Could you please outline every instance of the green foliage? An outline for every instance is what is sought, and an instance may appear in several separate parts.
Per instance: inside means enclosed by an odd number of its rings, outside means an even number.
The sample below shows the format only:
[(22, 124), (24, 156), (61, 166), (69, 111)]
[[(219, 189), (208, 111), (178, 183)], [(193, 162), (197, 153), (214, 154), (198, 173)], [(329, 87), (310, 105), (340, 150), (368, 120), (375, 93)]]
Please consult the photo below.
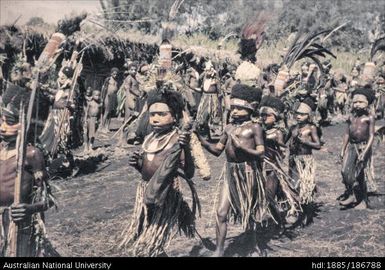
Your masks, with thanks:
[[(185, 0), (181, 6), (175, 20), (178, 26), (178, 31), (182, 34), (190, 35), (200, 33), (206, 35), (209, 39), (216, 40), (220, 39), (232, 32), (239, 34), (244, 24), (257, 16), (259, 12), (264, 12), (269, 14), (270, 19), (267, 30), (267, 44), (273, 45), (283, 38), (287, 37), (293, 32), (301, 28), (307, 30), (315, 28), (325, 29), (332, 28), (348, 21), (348, 25), (336, 33), (330, 41), (330, 46), (336, 46), (346, 51), (357, 51), (368, 47), (373, 40), (385, 27), (385, 6), (383, 0), (324, 0), (320, 1), (312, 0), (234, 0), (230, 1), (220, 0)], [(149, 34), (159, 34), (162, 21), (167, 21), (170, 8), (175, 0), (154, 1), (150, 0), (100, 0), (103, 4), (104, 18), (110, 27), (121, 28), (138, 29)], [(110, 20), (127, 21), (132, 21), (146, 19), (152, 20), (147, 22), (130, 23), (118, 22)]]

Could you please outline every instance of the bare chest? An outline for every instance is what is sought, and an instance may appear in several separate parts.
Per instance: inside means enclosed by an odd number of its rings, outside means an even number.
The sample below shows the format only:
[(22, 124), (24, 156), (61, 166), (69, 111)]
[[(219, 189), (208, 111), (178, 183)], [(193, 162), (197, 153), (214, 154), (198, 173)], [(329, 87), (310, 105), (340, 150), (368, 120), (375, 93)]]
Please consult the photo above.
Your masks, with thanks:
[[(8, 206), (13, 203), (15, 182), (17, 175), (17, 171), (16, 156), (7, 159), (0, 159), (0, 200), (1, 206)], [(29, 170), (26, 170), (29, 164), (25, 164), (23, 178), (21, 182), (21, 197), (24, 202), (28, 200), (28, 196), (32, 189), (33, 181), (33, 177)], [(3, 155), (1, 156), (4, 158), (4, 151), (1, 151)]]

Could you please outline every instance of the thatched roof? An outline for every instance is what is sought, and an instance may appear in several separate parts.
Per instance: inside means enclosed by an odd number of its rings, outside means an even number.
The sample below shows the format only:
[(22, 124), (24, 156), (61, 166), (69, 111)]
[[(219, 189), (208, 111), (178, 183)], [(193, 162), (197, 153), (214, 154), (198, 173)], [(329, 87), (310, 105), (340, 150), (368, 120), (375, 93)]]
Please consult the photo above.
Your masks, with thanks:
[[(119, 30), (114, 32), (104, 28), (100, 29), (88, 26), (68, 37), (66, 44), (64, 46), (64, 57), (69, 58), (76, 40), (81, 40), (81, 48), (85, 53), (83, 60), (83, 76), (90, 77), (94, 84), (99, 85), (104, 78), (108, 76), (112, 67), (117, 67), (122, 69), (127, 58), (134, 61), (151, 63), (155, 60), (159, 52), (160, 36), (146, 35), (138, 31), (127, 31)], [(22, 52), (25, 38), (27, 42), (27, 53), (29, 62), (33, 64), (33, 58), (37, 59), (47, 43), (50, 36), (54, 31), (54, 28), (40, 27), (16, 27), (2, 26), (0, 29), (0, 53), (6, 53), (9, 59), (5, 64), (3, 70), (6, 75), (9, 72), (16, 58), (16, 55)], [(225, 61), (236, 65), (240, 60), (235, 51), (219, 50), (212, 49), (201, 46), (190, 46), (176, 42), (172, 42), (174, 49), (174, 56), (183, 52), (191, 57), (193, 55), (203, 58), (209, 58), (213, 62), (218, 64)], [(64, 58), (60, 57), (58, 63)]]

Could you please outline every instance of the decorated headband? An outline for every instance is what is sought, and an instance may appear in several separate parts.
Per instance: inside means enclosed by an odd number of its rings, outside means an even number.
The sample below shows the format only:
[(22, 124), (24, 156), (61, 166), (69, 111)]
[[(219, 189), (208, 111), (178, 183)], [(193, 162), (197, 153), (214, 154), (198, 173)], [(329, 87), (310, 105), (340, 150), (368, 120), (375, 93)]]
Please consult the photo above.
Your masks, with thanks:
[(279, 116), (279, 112), (271, 107), (263, 106), (260, 109), (260, 114), (272, 114), (276, 116), (276, 117)]
[(150, 113), (155, 112), (169, 112), (171, 111), (169, 106), (165, 103), (158, 102), (153, 104), (149, 107), (149, 111)]
[(369, 103), (367, 97), (364, 95), (359, 94), (355, 94), (353, 97), (353, 102), (357, 102), (358, 101), (366, 103), (368, 105)]
[(235, 106), (237, 106), (252, 110), (254, 110), (254, 106), (253, 108), (252, 104), (245, 100), (236, 98), (231, 98), (230, 103), (230, 105)]
[(297, 110), (295, 111), (298, 113), (306, 114), (310, 114), (312, 111), (311, 107), (305, 103), (302, 102), (302, 104), (301, 102)]

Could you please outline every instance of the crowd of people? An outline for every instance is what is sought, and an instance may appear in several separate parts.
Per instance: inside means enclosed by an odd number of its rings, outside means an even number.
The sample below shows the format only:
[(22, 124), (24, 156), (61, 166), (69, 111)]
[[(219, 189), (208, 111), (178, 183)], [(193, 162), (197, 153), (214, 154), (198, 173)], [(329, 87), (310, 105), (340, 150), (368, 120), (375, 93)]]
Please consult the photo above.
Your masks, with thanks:
[[(69, 168), (73, 177), (80, 171), (73, 155), (73, 148), (83, 145), (84, 155), (92, 155), (99, 134), (112, 135), (111, 119), (117, 118), (120, 123), (118, 145), (123, 148), (129, 145), (141, 145), (140, 150), (129, 154), (129, 165), (139, 171), (142, 177), (138, 187), (134, 211), (116, 247), (133, 256), (159, 256), (177, 231), (181, 231), (189, 238), (196, 234), (195, 222), (200, 211), (199, 190), (195, 189), (192, 178), (209, 178), (210, 174), (203, 176), (200, 165), (209, 153), (218, 157), (224, 152), (226, 161), (222, 172), (223, 185), (215, 196), (219, 197), (216, 212), (216, 250), (214, 256), (223, 256), (228, 222), (232, 220), (239, 222), (245, 231), (253, 231), (265, 221), (272, 220), (282, 232), (290, 226), (307, 226), (312, 222), (314, 214), (314, 195), (317, 189), (315, 178), (316, 163), (313, 153), (323, 146), (322, 129), (335, 115), (344, 115), (347, 119), (346, 130), (341, 147), (341, 177), (347, 190), (337, 198), (342, 208), (370, 208), (368, 188), (375, 190), (376, 184), (371, 174), (373, 164), (372, 148), (376, 132), (375, 120), (384, 118), (385, 98), (385, 63), (361, 63), (359, 58), (350, 73), (333, 69), (330, 60), (311, 62), (300, 60), (301, 66), (299, 73), (278, 62), (262, 68), (257, 63), (257, 53), (262, 42), (258, 37), (242, 36), (239, 51), (242, 61), (238, 66), (225, 61), (186, 54), (182, 62), (173, 61), (170, 67), (163, 62), (143, 63), (127, 59), (123, 66), (113, 68), (100, 89), (84, 88), (81, 83), (82, 57), (75, 46), (70, 58), (64, 60), (54, 82), (34, 77), (34, 66), (22, 60), (14, 66), (8, 80), (2, 78), (0, 147), (0, 223), (1, 227), (0, 250), (2, 256), (40, 256), (50, 254), (44, 228), (44, 211), (56, 204), (48, 182), (52, 163), (61, 158), (61, 165), (56, 172)], [(40, 131), (38, 102), (29, 107), (34, 117), (29, 117), (26, 108), (33, 92), (50, 104)], [(191, 190), (192, 206), (186, 201), (181, 189), (181, 181), (186, 181)], [(56, 72), (51, 68), (46, 68), (45, 73)], [(119, 75), (125, 75), (124, 80), (119, 80)], [(375, 64), (376, 72), (369, 68)], [(284, 79), (279, 76), (287, 73)]]

